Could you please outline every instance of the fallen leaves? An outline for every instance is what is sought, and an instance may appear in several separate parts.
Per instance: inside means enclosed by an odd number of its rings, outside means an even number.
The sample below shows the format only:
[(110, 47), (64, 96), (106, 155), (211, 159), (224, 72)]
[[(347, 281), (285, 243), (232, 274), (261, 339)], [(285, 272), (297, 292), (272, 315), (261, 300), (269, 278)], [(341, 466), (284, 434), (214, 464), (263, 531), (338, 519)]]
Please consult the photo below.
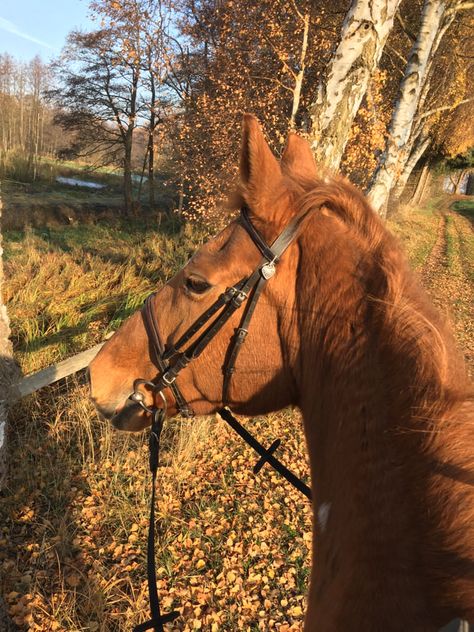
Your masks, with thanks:
[[(309, 560), (304, 535), (311, 530), (311, 510), (306, 500), (266, 467), (256, 479), (248, 465), (256, 459), (250, 449), (218, 420), (210, 422), (170, 422), (166, 428), (157, 497), (157, 573), (159, 594), (164, 612), (177, 609), (182, 615), (169, 627), (173, 630), (280, 630), (286, 625), (288, 630), (301, 630)], [(111, 434), (108, 426), (100, 426), (94, 449), (81, 463), (67, 453), (71, 448), (76, 454), (84, 435), (74, 430), (79, 427), (73, 397), (82, 398), (86, 395), (82, 389), (68, 391), (69, 411), (62, 434), (56, 426), (54, 440), (42, 428), (41, 406), (36, 406), (36, 468), (45, 472), (42, 477), (27, 476), (18, 469), (5, 528), (0, 537), (5, 546), (0, 552), (0, 561), (9, 614), (20, 629), (48, 631), (84, 628), (98, 632), (129, 629), (149, 616), (146, 574), (146, 541), (148, 525), (149, 481), (146, 438)], [(297, 416), (287, 412), (253, 421), (255, 433), (268, 438), (282, 434), (285, 444), (278, 455), (289, 465), (306, 474), (304, 447)], [(21, 459), (21, 440), (13, 446), (14, 458)], [(192, 447), (180, 436), (186, 432), (193, 436)], [(68, 457), (68, 477), (63, 476), (64, 458)], [(52, 404), (59, 409), (65, 405), (58, 397)], [(181, 476), (176, 477), (174, 463), (179, 461)], [(295, 556), (305, 562), (293, 569)]]

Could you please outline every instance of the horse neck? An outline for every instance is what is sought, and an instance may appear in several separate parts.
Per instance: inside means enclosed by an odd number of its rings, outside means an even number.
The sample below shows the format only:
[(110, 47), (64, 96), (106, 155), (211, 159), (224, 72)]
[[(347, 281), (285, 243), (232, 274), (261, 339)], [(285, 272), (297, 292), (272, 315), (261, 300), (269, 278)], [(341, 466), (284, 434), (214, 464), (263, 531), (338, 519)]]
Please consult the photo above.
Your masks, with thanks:
[(451, 407), (466, 397), (466, 381), (464, 365), (455, 347), (450, 333), (409, 269), (396, 241), (387, 233), (375, 252), (367, 248), (367, 241), (337, 222), (332, 224), (329, 218), (319, 217), (312, 233), (319, 234), (319, 243), (306, 234), (301, 240), (297, 291), (301, 355), (298, 359), (300, 390), (303, 411), (308, 408), (314, 418), (325, 417), (324, 426), (329, 425), (332, 417), (364, 421), (371, 415), (379, 420), (373, 431), (384, 432), (396, 422), (400, 425), (443, 418), (448, 415)]
[[(405, 572), (404, 586), (409, 590), (418, 588), (415, 568), (412, 586), (406, 575), (432, 526), (420, 523), (419, 514), (428, 499), (433, 462), (446, 457), (442, 453), (447, 437), (437, 440), (432, 425), (449, 418), (464, 395), (463, 381), (449, 337), (406, 267), (398, 248), (389, 236), (377, 253), (367, 251), (365, 241), (338, 224), (321, 217), (314, 233), (321, 236), (319, 244), (304, 236), (300, 245), (298, 294), (299, 331), (301, 352), (298, 362), (300, 398), (308, 444), (317, 511), (316, 530), (324, 529), (321, 507), (330, 508), (327, 525), (332, 534), (324, 536), (318, 554), (322, 567), (330, 564), (333, 570), (344, 566), (346, 579), (354, 570), (354, 584), (358, 586), (358, 574), (368, 577), (379, 572), (381, 567), (392, 568), (395, 561)], [(395, 571), (387, 582), (399, 579)], [(371, 570), (369, 560), (376, 560)]]

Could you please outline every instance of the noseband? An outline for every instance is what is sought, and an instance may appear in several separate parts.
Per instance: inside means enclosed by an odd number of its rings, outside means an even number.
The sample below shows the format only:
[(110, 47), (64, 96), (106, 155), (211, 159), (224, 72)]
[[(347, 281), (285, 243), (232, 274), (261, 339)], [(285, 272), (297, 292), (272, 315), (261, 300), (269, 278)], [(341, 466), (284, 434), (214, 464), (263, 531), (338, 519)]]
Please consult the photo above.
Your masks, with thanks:
[[(166, 348), (162, 341), (153, 305), (154, 293), (146, 299), (142, 312), (144, 322), (156, 365), (160, 373), (155, 382), (140, 379), (134, 380), (134, 391), (130, 398), (141, 405), (147, 412), (152, 413), (154, 409), (147, 407), (140, 386), (146, 386), (164, 398), (163, 391), (168, 387), (172, 392), (178, 412), (185, 417), (192, 417), (194, 412), (182, 393), (176, 381), (180, 372), (199, 356), (234, 313), (246, 303), (239, 327), (235, 331), (227, 351), (223, 367), (223, 390), (222, 399), (224, 407), (228, 402), (229, 388), (237, 357), (246, 339), (251, 319), (266, 282), (274, 276), (278, 262), (284, 252), (297, 236), (298, 229), (307, 212), (297, 215), (287, 226), (273, 243), (269, 246), (250, 220), (248, 207), (243, 206), (238, 220), (262, 255), (262, 259), (251, 275), (242, 279), (236, 284), (226, 289), (217, 299), (185, 332), (172, 346)], [(200, 335), (191, 343), (187, 343), (198, 334)]]

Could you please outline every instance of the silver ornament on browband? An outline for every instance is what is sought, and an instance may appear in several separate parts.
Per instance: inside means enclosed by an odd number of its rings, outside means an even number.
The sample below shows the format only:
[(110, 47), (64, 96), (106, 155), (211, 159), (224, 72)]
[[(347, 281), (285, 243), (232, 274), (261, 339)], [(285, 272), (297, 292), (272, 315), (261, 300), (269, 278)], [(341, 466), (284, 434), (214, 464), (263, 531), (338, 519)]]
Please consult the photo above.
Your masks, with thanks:
[(275, 265), (273, 262), (269, 262), (265, 264), (260, 268), (260, 272), (263, 278), (267, 280), (271, 278), (275, 273), (276, 270)]

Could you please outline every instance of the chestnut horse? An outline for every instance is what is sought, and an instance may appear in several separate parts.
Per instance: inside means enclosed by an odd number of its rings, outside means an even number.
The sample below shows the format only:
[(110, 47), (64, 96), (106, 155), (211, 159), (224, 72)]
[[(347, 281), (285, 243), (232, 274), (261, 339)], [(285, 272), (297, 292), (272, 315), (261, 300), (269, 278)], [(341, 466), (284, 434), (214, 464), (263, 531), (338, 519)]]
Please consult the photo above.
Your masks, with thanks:
[[(257, 305), (246, 344), (242, 348), (230, 386), (229, 403), (233, 410), (244, 415), (259, 415), (295, 404), (302, 412), (310, 460), (314, 505), (314, 544), (305, 632), (363, 632), (435, 631), (457, 616), (474, 622), (474, 403), (463, 365), (447, 329), (408, 268), (400, 247), (360, 193), (342, 178), (319, 178), (308, 144), (296, 135), (290, 135), (280, 162), (274, 157), (254, 116), (245, 115), (240, 163), (240, 185), (234, 199), (235, 209), (246, 205), (253, 225), (270, 245), (295, 215), (308, 211), (296, 238), (282, 256)], [(262, 256), (240, 221), (233, 221), (190, 259), (189, 263), (154, 296), (152, 305), (163, 341), (169, 347), (229, 287), (253, 272)], [(92, 395), (98, 410), (122, 430), (141, 430), (151, 423), (149, 415), (129, 399), (135, 378), (158, 378), (141, 312), (129, 318), (102, 349), (90, 367)], [(196, 360), (183, 370), (177, 380), (182, 394), (198, 415), (212, 414), (222, 406), (223, 363), (240, 316), (235, 313)], [(173, 395), (167, 388), (168, 416), (177, 413)], [(148, 391), (148, 405), (161, 406), (158, 394)]]

